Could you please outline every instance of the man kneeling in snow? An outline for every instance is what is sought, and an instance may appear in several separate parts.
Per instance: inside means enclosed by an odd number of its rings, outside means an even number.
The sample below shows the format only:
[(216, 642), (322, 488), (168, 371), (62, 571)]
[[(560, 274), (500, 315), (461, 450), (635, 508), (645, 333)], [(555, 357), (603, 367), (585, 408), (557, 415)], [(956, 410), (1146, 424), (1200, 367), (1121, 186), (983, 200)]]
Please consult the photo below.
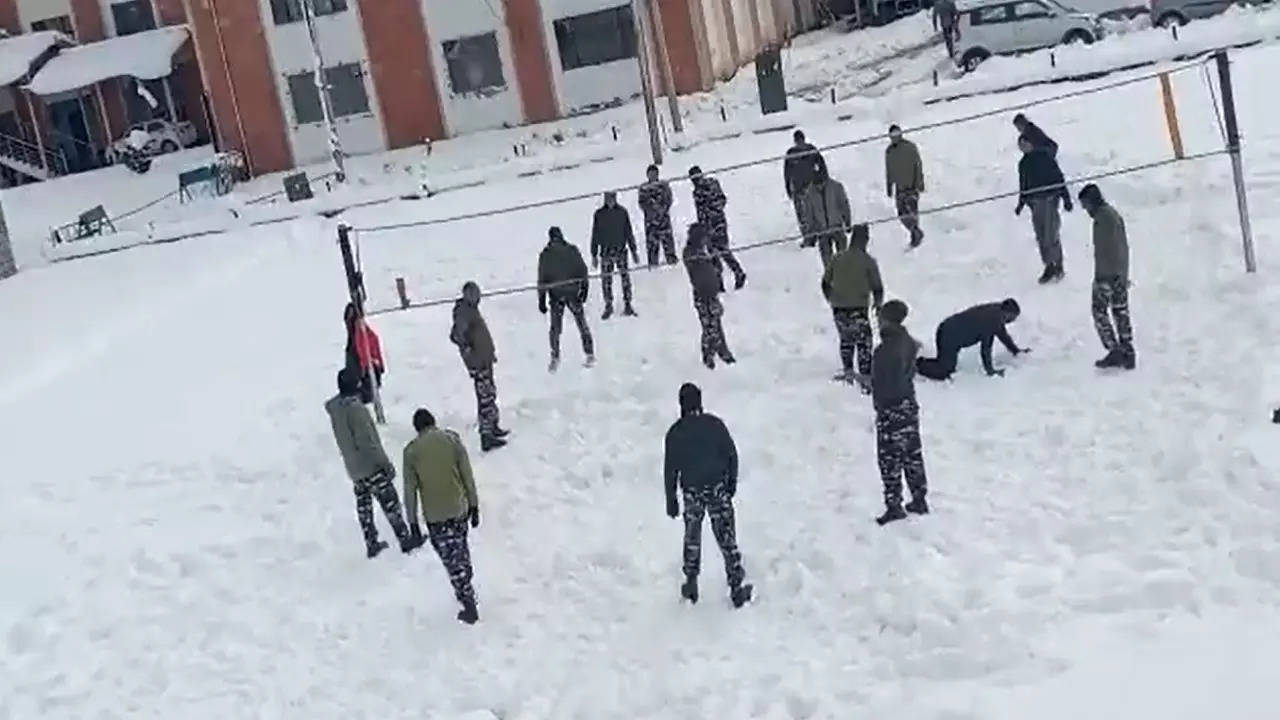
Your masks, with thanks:
[(951, 316), (940, 324), (936, 333), (936, 358), (919, 358), (916, 362), (917, 370), (921, 376), (935, 380), (948, 380), (955, 370), (960, 350), (979, 343), (983, 367), (988, 376), (1003, 375), (1004, 371), (994, 368), (992, 361), (992, 347), (995, 339), (999, 339), (1011, 354), (1015, 356), (1028, 351), (1017, 346), (1007, 332), (1006, 325), (1015, 321), (1020, 316), (1020, 307), (1014, 298), (1008, 298), (1003, 301), (978, 305)]

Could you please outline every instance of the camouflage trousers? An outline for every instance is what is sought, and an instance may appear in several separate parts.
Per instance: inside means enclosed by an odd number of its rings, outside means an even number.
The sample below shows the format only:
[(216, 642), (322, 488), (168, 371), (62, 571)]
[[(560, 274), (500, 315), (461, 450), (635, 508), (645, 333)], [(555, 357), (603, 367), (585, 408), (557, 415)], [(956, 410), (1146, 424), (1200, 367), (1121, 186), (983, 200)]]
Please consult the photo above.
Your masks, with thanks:
[(685, 529), (683, 544), (683, 570), (686, 577), (694, 580), (700, 573), (703, 516), (709, 515), (713, 533), (724, 559), (727, 582), (731, 589), (737, 589), (742, 585), (745, 575), (740, 552), (737, 545), (734, 510), (731, 497), (726, 486), (721, 483), (708, 488), (683, 490), (683, 517)]
[(896, 212), (901, 223), (909, 232), (912, 243), (917, 243), (923, 238), (924, 234), (920, 228), (918, 215), (919, 211), (919, 192), (914, 190), (898, 190), (895, 197)]
[(474, 604), (476, 600), (472, 584), (473, 572), (469, 549), (467, 519), (465, 516), (440, 522), (430, 522), (426, 524), (430, 543), (441, 560), (450, 580), (456, 599), (462, 604)]
[(722, 267), (721, 263), (728, 267), (735, 278), (735, 286), (740, 286), (745, 278), (745, 271), (733, 253), (730, 244), (727, 228), (727, 222), (722, 219), (710, 225), (708, 246), (718, 270)]
[(593, 338), (585, 314), (582, 303), (576, 300), (566, 301), (553, 296), (550, 299), (550, 327), (549, 334), (551, 357), (556, 358), (560, 357), (564, 313), (567, 308), (572, 315), (577, 326), (581, 340), (584, 355), (589, 356), (594, 355), (594, 349)]
[(474, 383), (478, 409), (477, 413), (480, 437), (485, 438), (494, 438), (499, 427), (499, 413), (493, 367), (488, 366), (483, 368), (474, 368), (469, 371)]
[(876, 409), (876, 422), (877, 455), (886, 507), (891, 508), (901, 507), (903, 476), (914, 499), (923, 499), (927, 491), (927, 486), (919, 424), (919, 409), (915, 398), (908, 398), (895, 405)]
[(872, 343), (872, 332), (868, 310), (864, 308), (833, 308), (833, 314), (839, 340), (839, 352), (843, 370), (847, 372), (854, 369), (855, 354), (857, 362), (857, 372), (862, 375), (869, 375), (871, 371)]
[(403, 544), (408, 540), (408, 531), (403, 515), (400, 501), (391, 479), (387, 474), (380, 472), (370, 477), (354, 481), (353, 487), (356, 503), (357, 518), (360, 525), (367, 548), (372, 548), (379, 540), (372, 510), (372, 502), (375, 497), (382, 509), (398, 540)]
[(676, 253), (673, 228), (669, 216), (657, 221), (646, 221), (645, 226), (647, 260), (650, 267), (658, 264), (660, 253), (667, 264), (675, 264), (678, 260)]
[(714, 295), (706, 298), (694, 297), (694, 303), (701, 328), (701, 350), (703, 362), (709, 364), (714, 362), (715, 357), (719, 356), (723, 360), (729, 360), (733, 357), (727, 345), (721, 319), (723, 315), (723, 306), (718, 297)]
[(613, 308), (613, 275), (616, 271), (621, 277), (621, 283), (624, 306), (630, 307), (632, 303), (632, 284), (629, 269), (629, 259), (625, 250), (615, 254), (605, 254), (601, 259), (601, 284), (606, 310)]
[(1093, 284), (1091, 306), (1093, 320), (1099, 337), (1105, 349), (1109, 351), (1120, 351), (1127, 354), (1133, 354), (1133, 336), (1128, 301), (1128, 287), (1127, 280), (1119, 278), (1095, 279)]

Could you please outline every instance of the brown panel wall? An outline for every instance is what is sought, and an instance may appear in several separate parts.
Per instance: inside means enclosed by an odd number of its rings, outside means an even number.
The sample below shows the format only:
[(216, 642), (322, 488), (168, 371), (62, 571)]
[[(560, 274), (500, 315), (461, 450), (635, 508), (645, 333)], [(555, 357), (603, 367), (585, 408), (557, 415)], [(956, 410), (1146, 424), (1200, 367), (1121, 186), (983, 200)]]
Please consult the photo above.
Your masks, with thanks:
[(506, 25), (514, 55), (513, 61), (525, 122), (543, 122), (555, 119), (560, 115), (557, 101), (539, 0), (504, 0)]
[(112, 140), (122, 137), (129, 124), (128, 110), (124, 95), (125, 89), (124, 81), (116, 78), (112, 78), (98, 84), (105, 106), (110, 126), (108, 133), (112, 135)]
[(251, 173), (256, 175), (288, 169), (294, 166), (282, 107), (273, 76), (273, 67), (257, 0), (186, 0), (187, 16), (223, 146), (242, 150)]
[(445, 136), (444, 118), (431, 53), (431, 43), (424, 20), (419, 0), (359, 0), (360, 17), (375, 90), (381, 109), (383, 125), (389, 148), (401, 148), (418, 144), (427, 139), (439, 139)]
[(5, 30), (12, 34), (17, 34), (21, 32), (21, 26), (17, 7), (16, 0), (0, 0), (0, 28)]
[(105, 37), (104, 24), (100, 6), (98, 0), (70, 0), (72, 20), (78, 42), (85, 43), (100, 40)]
[(160, 26), (167, 26), (181, 24), (186, 22), (186, 14), (182, 0), (155, 0), (155, 4), (157, 11), (157, 21)]
[(696, 34), (694, 27), (693, 5), (699, 4), (699, 0), (657, 0), (657, 7), (661, 9), (664, 32), (674, 80), (678, 93), (683, 94), (695, 93), (704, 89), (704, 73), (700, 65)]

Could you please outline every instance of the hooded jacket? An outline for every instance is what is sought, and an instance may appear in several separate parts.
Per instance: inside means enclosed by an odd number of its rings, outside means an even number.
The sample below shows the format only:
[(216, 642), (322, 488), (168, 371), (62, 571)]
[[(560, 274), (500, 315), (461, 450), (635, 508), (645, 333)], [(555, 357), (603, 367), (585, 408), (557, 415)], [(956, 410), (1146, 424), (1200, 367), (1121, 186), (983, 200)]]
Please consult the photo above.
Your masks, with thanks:
[(915, 398), (914, 377), (919, 343), (900, 325), (885, 324), (881, 329), (881, 342), (873, 352), (871, 381), (874, 407), (879, 411), (897, 405), (906, 400)]
[(396, 471), (384, 451), (374, 423), (367, 409), (357, 396), (338, 395), (325, 402), (325, 408), (330, 418), (333, 433), (349, 477), (353, 480), (364, 480), (380, 472), (386, 473), (390, 477), (394, 477)]
[(407, 517), (410, 524), (417, 526), (419, 501), (421, 502), (422, 514), (428, 524), (464, 517), (471, 508), (478, 507), (478, 499), (472, 470), (466, 448), (456, 433), (436, 427), (425, 429), (405, 446), (403, 457), (404, 478), (403, 491)]
[(1057, 153), (1059, 148), (1058, 144), (1033, 122), (1026, 120), (1024, 124), (1020, 129), (1020, 134), (1028, 139), (1035, 149), (1042, 149), (1048, 151), (1050, 156), (1056, 158)]
[(819, 172), (825, 173), (826, 169), (825, 160), (816, 147), (807, 142), (794, 144), (786, 153), (784, 161), (784, 186), (788, 197), (794, 197), (804, 192), (815, 180)]
[(594, 214), (590, 249), (593, 259), (601, 256), (612, 257), (625, 254), (628, 248), (632, 253), (636, 253), (636, 244), (629, 214), (625, 208), (620, 205), (599, 207)]
[(1061, 197), (1066, 204), (1070, 205), (1071, 200), (1062, 171), (1054, 158), (1048, 151), (1041, 149), (1035, 149), (1023, 154), (1018, 165), (1020, 191), (1019, 206), (1026, 205), (1039, 198)]
[(689, 278), (695, 300), (714, 298), (724, 290), (721, 266), (711, 255), (704, 238), (687, 241), (683, 253), (683, 259)]
[(878, 307), (883, 303), (884, 288), (877, 261), (867, 253), (866, 245), (854, 240), (846, 250), (837, 254), (826, 267), (821, 285), (825, 297), (834, 309), (866, 309), (871, 306)]
[(586, 301), (589, 285), (589, 270), (578, 248), (561, 238), (555, 238), (550, 240), (540, 253), (538, 264), (538, 299), (540, 304), (544, 303), (548, 294), (553, 298), (565, 303)]
[(450, 334), (450, 340), (458, 347), (465, 366), (470, 370), (478, 370), (491, 367), (496, 361), (496, 349), (491, 335), (477, 305), (470, 304), (465, 298), (459, 298), (455, 303), (453, 310), (453, 323)]

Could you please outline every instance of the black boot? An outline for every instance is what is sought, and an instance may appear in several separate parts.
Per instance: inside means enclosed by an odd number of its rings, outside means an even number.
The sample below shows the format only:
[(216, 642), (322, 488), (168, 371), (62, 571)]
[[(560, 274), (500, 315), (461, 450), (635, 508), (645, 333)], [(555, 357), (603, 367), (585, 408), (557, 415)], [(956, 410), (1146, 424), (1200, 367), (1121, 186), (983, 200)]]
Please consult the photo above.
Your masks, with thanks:
[(1136, 351), (1131, 348), (1127, 348), (1122, 351), (1118, 367), (1121, 367), (1126, 370), (1134, 370), (1136, 367)]
[(1065, 276), (1065, 270), (1063, 264), (1056, 264), (1052, 266), (1052, 274), (1051, 281), (1056, 282), (1062, 280)]
[(419, 548), (425, 544), (426, 540), (420, 533), (412, 533), (399, 545), (403, 554), (408, 554)]
[(510, 429), (505, 429), (498, 427), (500, 428), (495, 429), (494, 434), (495, 437), (501, 439), (508, 437), (510, 434)]
[(1096, 368), (1103, 369), (1119, 367), (1122, 361), (1120, 354), (1117, 350), (1111, 350), (1105, 356), (1094, 363)]
[(918, 515), (924, 515), (929, 513), (929, 508), (924, 495), (922, 494), (913, 498), (904, 508), (906, 512)]
[(713, 357), (709, 356), (704, 356), (702, 362), (708, 369), (715, 370), (715, 361)]
[(471, 602), (464, 602), (462, 608), (457, 614), (457, 619), (462, 622), (469, 625), (474, 625), (478, 620), (478, 611), (475, 604), (472, 600)]
[(735, 290), (739, 290), (743, 288), (746, 284), (747, 278), (745, 273), (737, 276), (734, 287)]
[(482, 436), (481, 441), (481, 448), (483, 452), (487, 452), (504, 447), (508, 444), (506, 440), (492, 436)]
[(736, 588), (731, 589), (730, 598), (735, 608), (740, 608), (752, 600), (753, 594), (753, 585), (749, 584), (744, 584)]
[(387, 543), (383, 541), (375, 541), (374, 543), (367, 546), (367, 558), (372, 559), (389, 547)]
[(606, 320), (610, 319), (613, 315), (613, 309), (612, 305), (606, 305), (605, 309), (602, 315), (602, 320)]
[(731, 352), (725, 351), (720, 354), (721, 361), (727, 364), (732, 364), (736, 363), (736, 358)]
[(901, 505), (888, 506), (884, 514), (876, 518), (876, 523), (881, 526), (887, 525), (889, 523), (906, 518), (906, 514)]
[(1046, 284), (1054, 279), (1054, 269), (1053, 265), (1046, 265), (1042, 273), (1039, 277), (1037, 281), (1040, 284)]
[(680, 589), (681, 597), (693, 604), (696, 604), (698, 600), (698, 587), (696, 577), (688, 577)]
[(622, 315), (632, 317), (637, 317), (638, 315), (630, 303), (625, 305)]

